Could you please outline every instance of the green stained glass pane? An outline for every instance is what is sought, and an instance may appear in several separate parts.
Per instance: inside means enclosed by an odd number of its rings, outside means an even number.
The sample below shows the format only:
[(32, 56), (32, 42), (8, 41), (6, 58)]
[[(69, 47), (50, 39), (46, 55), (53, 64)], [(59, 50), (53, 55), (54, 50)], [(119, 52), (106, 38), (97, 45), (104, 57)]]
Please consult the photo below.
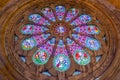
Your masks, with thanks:
[(76, 50), (74, 54), (73, 55), (75, 61), (80, 65), (86, 65), (90, 63), (91, 59), (90, 60), (90, 55), (84, 50)]
[(23, 50), (29, 50), (33, 49), (36, 45), (36, 40), (33, 38), (30, 38), (23, 40), (21, 44), (21, 46)]
[(50, 56), (49, 56), (47, 51), (43, 50), (38, 50), (33, 54), (32, 58), (33, 62), (38, 65), (43, 65), (47, 63), (49, 59)]
[(69, 57), (63, 54), (59, 54), (55, 56), (53, 60), (53, 65), (55, 69), (61, 72), (67, 71), (70, 67), (70, 61)]

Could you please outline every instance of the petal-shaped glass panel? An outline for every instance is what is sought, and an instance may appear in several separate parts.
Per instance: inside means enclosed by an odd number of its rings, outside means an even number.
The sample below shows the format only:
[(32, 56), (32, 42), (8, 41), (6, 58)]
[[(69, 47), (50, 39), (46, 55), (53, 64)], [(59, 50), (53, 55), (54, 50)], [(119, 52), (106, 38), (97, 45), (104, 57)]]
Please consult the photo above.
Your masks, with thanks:
[(86, 65), (90, 63), (91, 59), (90, 60), (90, 55), (84, 50), (79, 50), (75, 51), (75, 52), (73, 56), (75, 61), (80, 65)]
[(44, 50), (50, 53), (48, 54), (51, 55), (55, 44), (55, 38), (52, 38), (52, 39), (46, 42), (47, 43), (38, 48)]
[(29, 16), (29, 20), (37, 24), (44, 25), (49, 25), (51, 24), (47, 21), (49, 20), (44, 20), (46, 19), (41, 16), (42, 15), (36, 14), (32, 14)]
[(88, 14), (84, 14), (79, 17), (80, 19), (83, 23), (87, 23), (91, 21), (92, 20), (91, 16), (87, 15)]
[(38, 45), (43, 44), (41, 43), (45, 42), (45, 40), (51, 35), (49, 34), (44, 34), (40, 35), (36, 35), (32, 37), (36, 40), (37, 44)]
[(42, 33), (48, 30), (49, 29), (43, 26), (40, 26), (28, 24), (27, 24), (21, 27), (21, 33), (24, 34), (33, 34)]
[(88, 48), (92, 50), (98, 50), (101, 46), (99, 41), (93, 38), (87, 38), (85, 42), (86, 42), (85, 46)]
[(28, 24), (21, 27), (21, 33), (24, 34), (33, 34), (34, 30), (34, 25)]
[(76, 19), (72, 22), (71, 23), (72, 26), (77, 26), (82, 24), (86, 24), (80, 20), (80, 17)]
[(63, 41), (64, 40), (59, 40), (58, 45), (55, 52), (55, 55), (62, 54), (68, 55), (67, 51), (65, 47), (65, 45)]
[(82, 47), (81, 47), (72, 40), (69, 38), (65, 39), (67, 40), (68, 49), (69, 49), (72, 55), (74, 54), (76, 50), (82, 50)]
[(23, 40), (21, 44), (22, 49), (25, 50), (29, 50), (33, 49), (36, 45), (36, 40), (32, 38), (28, 38), (28, 39)]
[(79, 43), (83, 46), (85, 46), (85, 40), (90, 37), (86, 36), (84, 36), (77, 34), (72, 34), (72, 37)]
[(83, 14), (85, 15), (82, 15), (73, 21), (71, 24), (72, 25), (79, 26), (77, 25), (85, 24), (91, 21), (92, 19), (89, 15)]
[(40, 26), (34, 25), (34, 33), (32, 34), (42, 33), (48, 31), (46, 30), (50, 30), (49, 29), (43, 26)]
[(49, 59), (50, 55), (49, 57), (48, 51), (47, 53), (45, 50), (38, 50), (33, 54), (32, 58), (33, 62), (38, 65), (42, 65), (47, 63)]
[(59, 54), (55, 56), (53, 60), (53, 65), (55, 69), (61, 72), (67, 71), (70, 67), (70, 61), (69, 57), (63, 54)]
[(83, 25), (85, 26), (81, 26), (74, 28), (76, 29), (72, 29), (79, 33), (88, 34), (99, 34), (100, 32), (99, 28), (97, 26), (91, 25)]
[(56, 16), (57, 16), (59, 20), (62, 20), (65, 15), (66, 10), (64, 6), (58, 5), (60, 6), (56, 6), (55, 8), (56, 12)]
[(79, 9), (71, 8), (70, 10), (69, 8), (66, 18), (66, 22), (70, 21), (70, 20), (75, 18), (79, 13)]
[(99, 41), (93, 38), (87, 36), (83, 36), (76, 34), (72, 34), (73, 38), (79, 43), (83, 46), (84, 46), (90, 49), (91, 50), (98, 50), (101, 46)]
[(45, 17), (50, 18), (48, 19), (53, 21), (53, 22), (57, 21), (55, 19), (55, 17), (53, 13), (51, 8), (47, 7), (45, 8), (43, 8), (41, 12), (45, 15), (43, 16), (47, 16)]

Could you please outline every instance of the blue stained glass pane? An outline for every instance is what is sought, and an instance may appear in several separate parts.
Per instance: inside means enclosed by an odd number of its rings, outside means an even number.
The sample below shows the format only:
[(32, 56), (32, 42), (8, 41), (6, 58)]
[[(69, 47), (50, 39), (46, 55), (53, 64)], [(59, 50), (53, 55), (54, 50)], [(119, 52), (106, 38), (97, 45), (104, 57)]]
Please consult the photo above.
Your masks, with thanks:
[(67, 39), (67, 44), (70, 45), (72, 45), (73, 41), (71, 39), (67, 38), (66, 41)]
[(56, 15), (60, 21), (61, 20), (62, 20), (65, 14), (65, 7), (63, 6), (56, 6), (55, 11), (56, 9)]
[(41, 18), (43, 18), (38, 14), (32, 14), (29, 16), (29, 20), (34, 22), (37, 23), (38, 23)]
[(53, 65), (55, 69), (61, 72), (63, 72), (69, 69), (70, 67), (70, 61), (69, 57), (63, 54), (59, 54), (55, 56), (53, 60)]
[(51, 8), (47, 7), (45, 8), (43, 8), (41, 12), (48, 18), (50, 19), (48, 20), (52, 20), (54, 23), (56, 21), (53, 13)]
[(76, 26), (80, 25), (85, 24), (91, 21), (93, 19), (88, 15), (84, 14), (82, 15), (76, 19), (71, 23), (72, 26)]
[(86, 25), (82, 26), (79, 26), (73, 29), (75, 31), (79, 33), (88, 34), (96, 34), (96, 35), (100, 33), (100, 31), (98, 27), (94, 25)]
[(81, 74), (81, 72), (79, 71), (75, 71), (73, 74), (73, 76)]
[(59, 40), (58, 45), (60, 47), (61, 47), (65, 46), (63, 40)]
[(26, 61), (26, 57), (24, 56), (22, 56), (20, 55), (21, 60), (25, 63)]
[(55, 44), (55, 40), (57, 39), (53, 38), (50, 40), (49, 39), (49, 44), (54, 45)]
[(50, 29), (47, 28), (42, 26), (42, 32), (44, 32)]
[(36, 40), (33, 38), (29, 38), (24, 40), (23, 40), (21, 44), (23, 50), (29, 50), (33, 49), (36, 45)]
[(29, 20), (37, 24), (44, 25), (49, 25), (51, 24), (47, 21), (49, 20), (44, 20), (46, 19), (41, 16), (42, 15), (36, 14), (32, 14), (29, 16)]
[(74, 18), (78, 15), (79, 11), (78, 9), (72, 8), (70, 10), (69, 8), (66, 18), (66, 22), (67, 22)]
[(98, 56), (96, 56), (96, 62), (98, 62), (100, 60), (102, 56), (100, 55)]
[(76, 39), (80, 38), (79, 37), (79, 35), (77, 34), (72, 34), (72, 37)]
[(92, 20), (91, 16), (87, 15), (88, 14), (84, 14), (79, 17), (80, 19), (83, 23), (87, 23), (91, 21)]
[(15, 34), (14, 40), (17, 41), (18, 40), (18, 36), (16, 35)]
[(93, 50), (98, 50), (101, 46), (99, 41), (93, 38), (90, 38), (86, 39), (85, 43), (86, 42), (85, 46), (90, 49)]
[(80, 28), (78, 27), (77, 27), (73, 29), (74, 31), (79, 32), (80, 32)]
[(44, 34), (42, 35), (44, 39), (46, 39), (51, 35), (49, 34)]
[(42, 74), (49, 76), (50, 76), (52, 75), (48, 72), (42, 72)]

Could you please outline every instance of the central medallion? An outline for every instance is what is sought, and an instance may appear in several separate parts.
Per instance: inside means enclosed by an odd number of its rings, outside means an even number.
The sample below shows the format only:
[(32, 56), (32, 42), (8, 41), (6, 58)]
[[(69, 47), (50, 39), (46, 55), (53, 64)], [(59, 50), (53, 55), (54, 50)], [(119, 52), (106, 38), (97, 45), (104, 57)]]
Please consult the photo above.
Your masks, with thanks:
[(62, 34), (63, 33), (65, 32), (65, 28), (62, 26), (60, 26), (56, 28), (57, 32)]
[(59, 22), (54, 24), (52, 25), (54, 25), (53, 29), (52, 29), (54, 33), (53, 34), (57, 37), (61, 37), (69, 35), (67, 33), (69, 32), (69, 28), (67, 28), (67, 24), (65, 23)]
[(56, 25), (55, 32), (57, 34), (60, 36), (66, 35), (65, 34), (67, 30), (64, 24), (60, 23)]

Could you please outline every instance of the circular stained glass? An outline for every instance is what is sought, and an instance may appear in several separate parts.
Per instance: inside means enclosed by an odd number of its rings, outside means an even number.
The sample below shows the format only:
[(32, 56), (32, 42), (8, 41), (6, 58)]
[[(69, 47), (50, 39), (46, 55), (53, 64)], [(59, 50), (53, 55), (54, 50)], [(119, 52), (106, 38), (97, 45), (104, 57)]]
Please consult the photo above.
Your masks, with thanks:
[(63, 26), (60, 26), (56, 29), (58, 33), (64, 33), (65, 30)]
[(24, 40), (23, 40), (21, 44), (23, 50), (30, 50), (36, 46), (36, 42), (35, 39), (31, 38), (29, 38)]
[(90, 55), (84, 50), (76, 50), (73, 56), (74, 56), (74, 60), (80, 65), (85, 65), (89, 64), (91, 59), (90, 60)]
[(34, 31), (34, 25), (28, 25), (30, 24), (22, 26), (21, 30), (22, 34), (32, 34)]
[(100, 42), (97, 40), (93, 38), (88, 38), (86, 41), (86, 47), (92, 50), (98, 50), (100, 47)]
[[(5, 29), (3, 30), (7, 32), (3, 32), (4, 36), (0, 37), (2, 41), (4, 45), (0, 47), (4, 49), (5, 50), (2, 50), (3, 54), (6, 52), (8, 56), (8, 59), (10, 59), (10, 62), (15, 63), (14, 67), (16, 67), (17, 62), (21, 68), (16, 68), (16, 71), (18, 71), (21, 73), (29, 73), (29, 77), (25, 78), (29, 80), (31, 76), (32, 77), (36, 76), (37, 78), (35, 79), (42, 79), (41, 74), (44, 76), (43, 72), (47, 72), (51, 74), (50, 80), (54, 80), (56, 79), (61, 80), (61, 79), (65, 80), (69, 79), (82, 80), (96, 80), (92, 78), (94, 78), (99, 77), (101, 73), (105, 72), (106, 68), (108, 68), (112, 62), (114, 58), (114, 52), (117, 46), (115, 46), (117, 37), (116, 26), (117, 28), (117, 21), (115, 26), (114, 21), (115, 19), (108, 17), (111, 14), (103, 13), (105, 10), (100, 9), (100, 7), (96, 9), (97, 5), (95, 3), (92, 7), (92, 3), (86, 0), (73, 0), (75, 1), (63, 0), (57, 1), (49, 0), (49, 2), (46, 1), (48, 0), (41, 1), (35, 0), (37, 1), (31, 0), (25, 0), (25, 4), (28, 3), (32, 3), (32, 7), (31, 5), (25, 5), (25, 7), (22, 7), (24, 3), (22, 4), (18, 4), (20, 8), (19, 7), (19, 11), (14, 10), (11, 14), (12, 18), (11, 16), (7, 21), (7, 19), (3, 20), (4, 24), (3, 24), (1, 29)], [(54, 58), (58, 60), (56, 56), (60, 55), (61, 54), (65, 55), (65, 58), (68, 57), (71, 63), (70, 64), (69, 69), (63, 71), (64, 68), (58, 69), (60, 68), (56, 69), (53, 65), (53, 62)], [(73, 74), (75, 73), (78, 72), (78, 77), (74, 76)], [(49, 59), (47, 61), (46, 56), (47, 54), (49, 55)], [(48, 77), (43, 78), (48, 80)], [(13, 9), (9, 9), (8, 13), (10, 11)], [(114, 34), (110, 33), (112, 32), (116, 32)], [(40, 50), (38, 55), (37, 51)], [(111, 39), (114, 37), (116, 39)], [(17, 60), (14, 60), (14, 56), (15, 58)], [(114, 49), (111, 48), (114, 46)], [(93, 73), (94, 74), (89, 74), (89, 73)], [(112, 25), (109, 27), (107, 26)], [(4, 37), (5, 39), (2, 39)], [(44, 63), (46, 61), (48, 62)], [(20, 79), (23, 80), (23, 78)], [(102, 13), (102, 18), (101, 16)], [(2, 15), (5, 16), (7, 15)], [(6, 47), (5, 49), (3, 48)], [(59, 63), (58, 66), (60, 65)]]
[(99, 28), (93, 25), (89, 25), (87, 29), (87, 33), (90, 34), (99, 34), (100, 32), (100, 30), (98, 29)]
[(36, 51), (32, 58), (33, 62), (38, 65), (42, 65), (46, 63), (48, 60), (50, 56), (49, 55), (53, 56), (54, 57), (53, 64), (55, 69), (61, 72), (63, 72), (69, 69), (70, 65), (70, 61), (69, 56), (70, 55), (72, 54), (76, 63), (77, 63), (80, 65), (86, 65), (90, 63), (91, 61), (91, 56), (85, 51), (83, 47), (86, 47), (91, 50), (97, 50), (101, 47), (100, 42), (92, 37), (91, 36), (95, 35), (100, 34), (100, 31), (98, 27), (93, 24), (87, 24), (92, 21), (92, 18), (90, 14), (84, 14), (80, 15), (79, 10), (80, 9), (74, 8), (67, 8), (66, 10), (66, 7), (61, 5), (57, 5), (53, 10), (51, 7), (44, 7), (41, 11), (40, 10), (41, 14), (37, 13), (31, 14), (28, 16), (28, 20), (34, 24), (25, 24), (21, 29), (21, 33), (25, 35), (27, 34), (31, 35), (30, 38), (26, 39), (22, 41), (22, 49), (25, 50), (30, 50), (35, 47), (37, 47), (39, 50)]
[(61, 72), (63, 72), (69, 69), (70, 65), (70, 61), (69, 57), (63, 54), (59, 54), (55, 56), (53, 60), (53, 65), (55, 69)]
[(91, 21), (92, 19), (89, 15), (85, 14), (84, 14), (80, 16), (80, 20), (85, 23), (87, 23)]
[(33, 62), (38, 65), (42, 65), (46, 63), (47, 63), (48, 60), (50, 56), (49, 55), (47, 52), (48, 51), (42, 50), (37, 50), (32, 57)]

